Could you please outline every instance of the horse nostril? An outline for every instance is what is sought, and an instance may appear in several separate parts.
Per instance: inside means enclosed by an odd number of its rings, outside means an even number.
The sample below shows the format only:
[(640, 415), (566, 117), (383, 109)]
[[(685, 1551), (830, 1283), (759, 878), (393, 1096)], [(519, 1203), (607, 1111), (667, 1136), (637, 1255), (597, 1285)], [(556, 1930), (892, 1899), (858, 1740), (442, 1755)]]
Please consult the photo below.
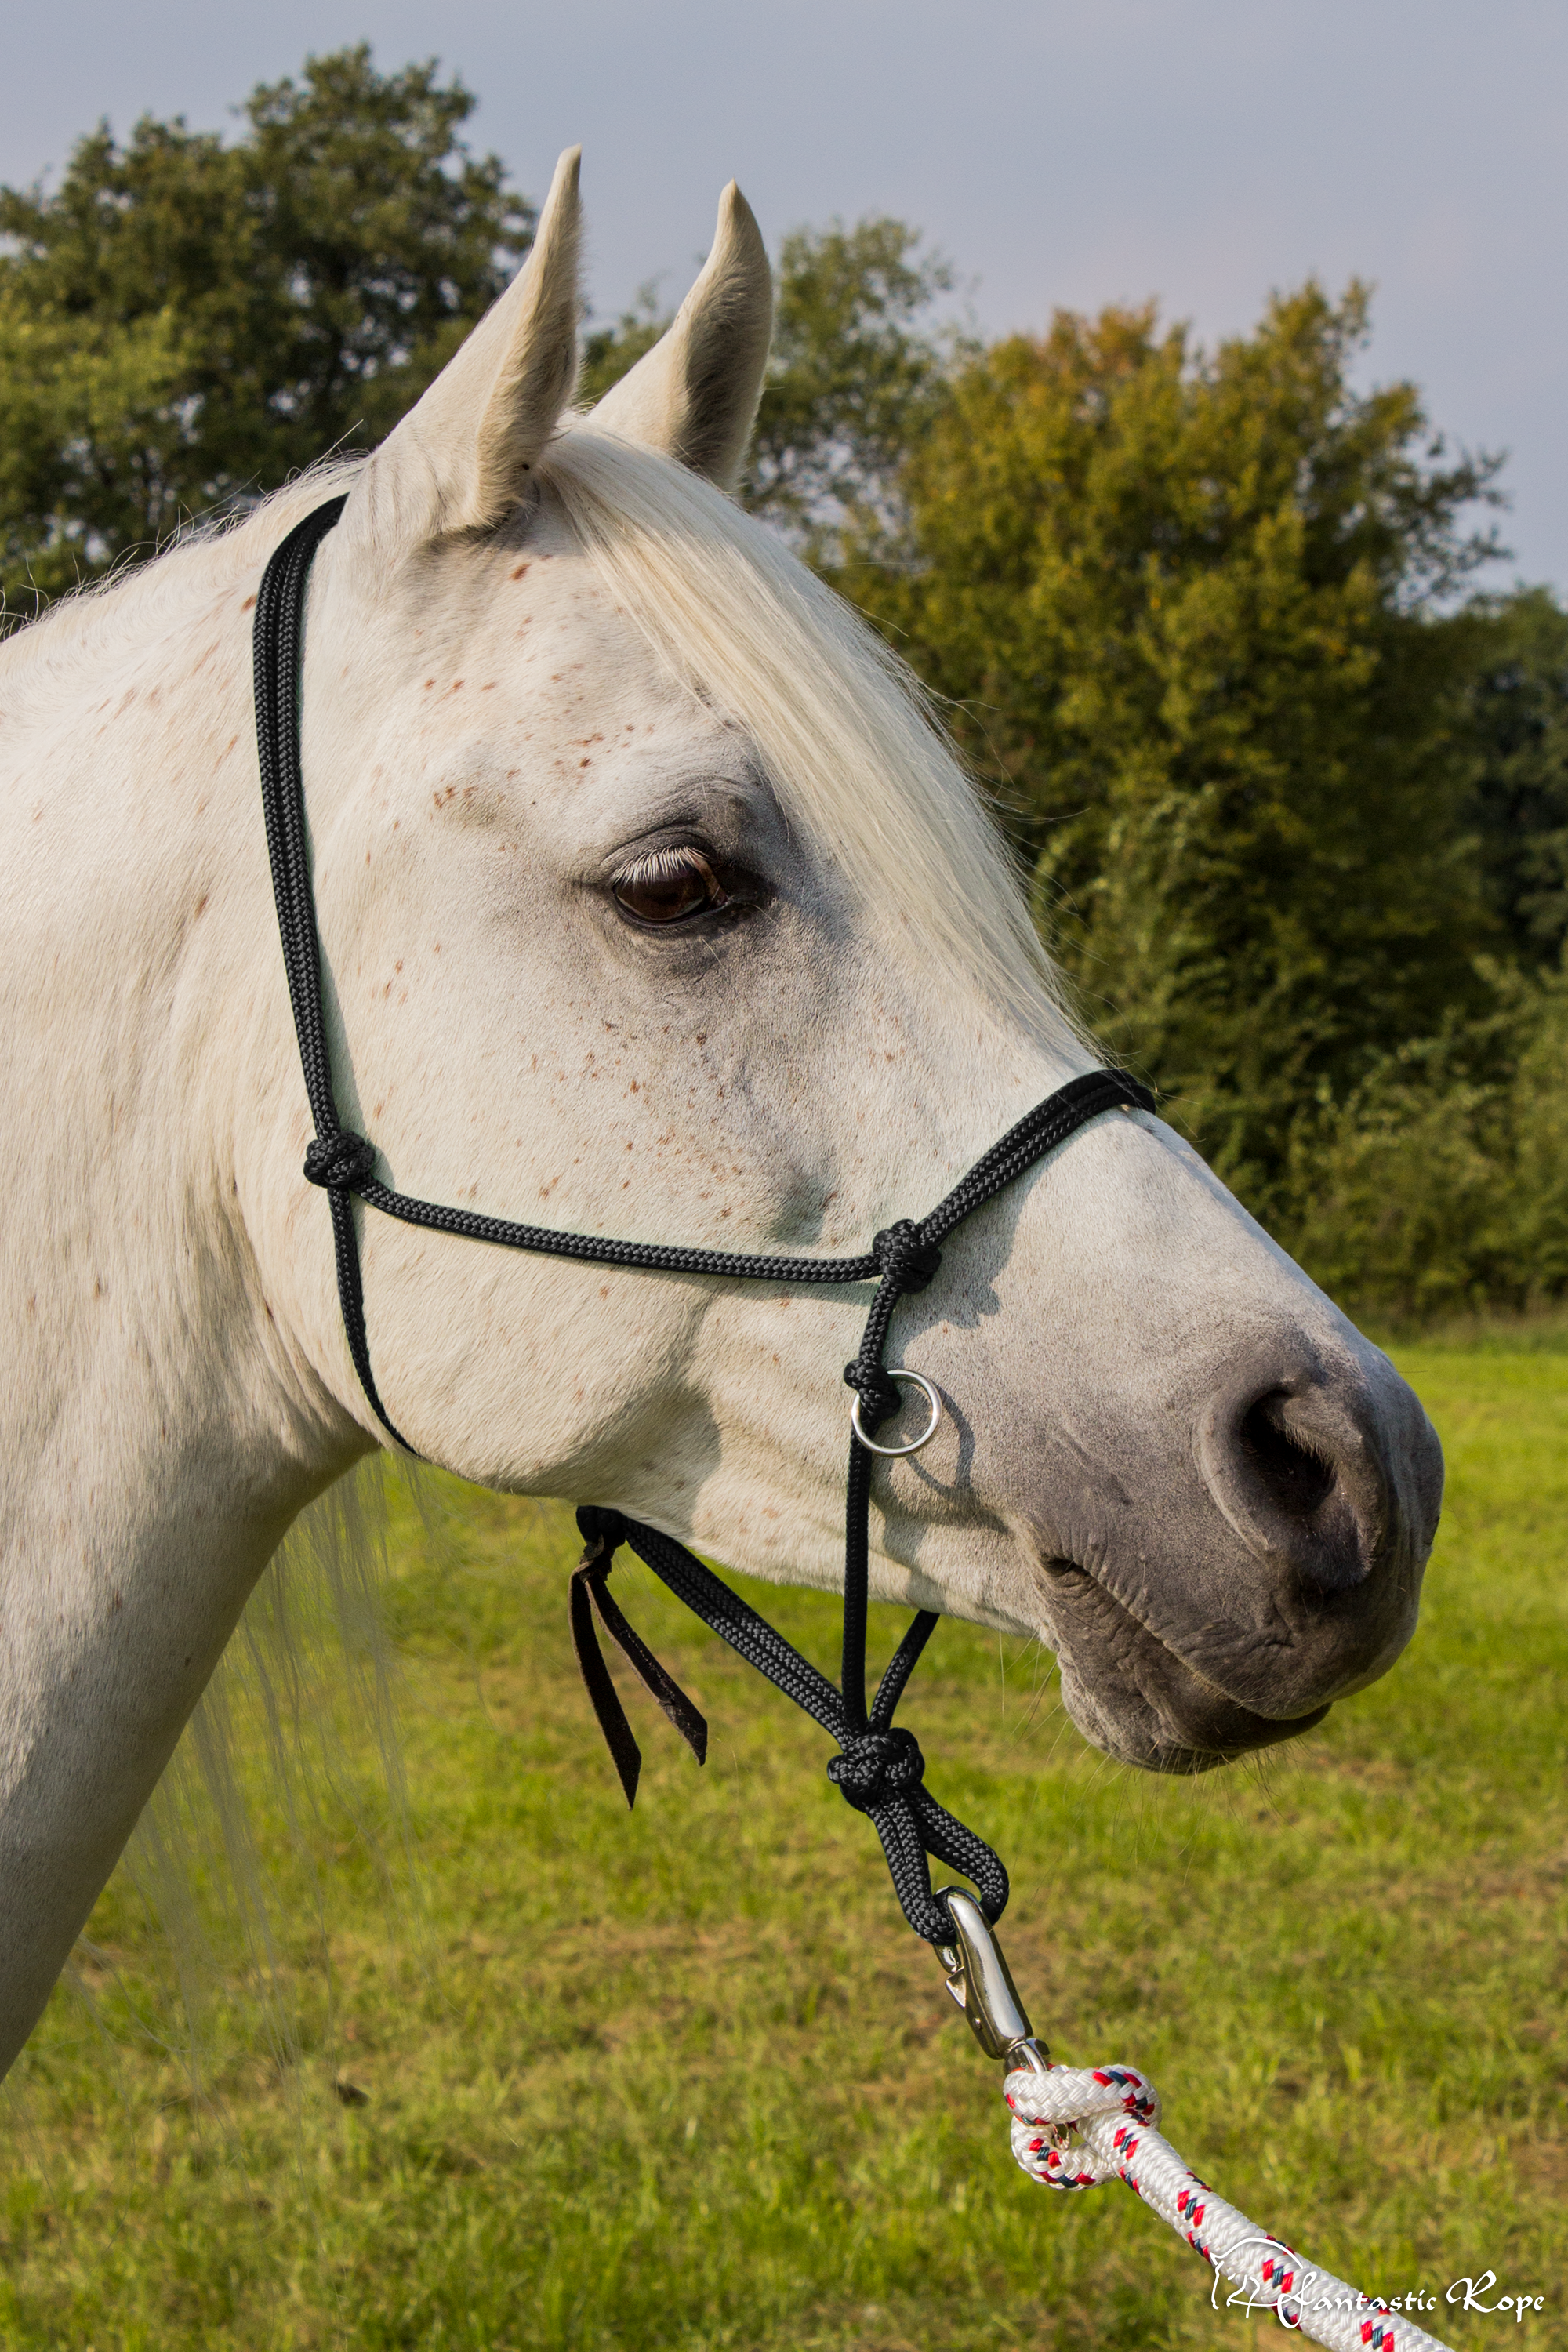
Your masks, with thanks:
[(1283, 1399), (1278, 1391), (1258, 1400), (1246, 1414), (1238, 1431), (1239, 1446), (1251, 1475), (1277, 1511), (1288, 1519), (1308, 1520), (1321, 1510), (1337, 1483), (1335, 1464), (1281, 1423), (1278, 1416)]
[[(1232, 1356), (1226, 1380), (1201, 1411), (1194, 1432), (1196, 1461), (1209, 1497), (1251, 1559), (1250, 1565), (1226, 1550), (1227, 1574), (1208, 1587), (1205, 1601), (1219, 1629), (1196, 1664), (1231, 1696), (1274, 1720), (1303, 1715), (1380, 1674), (1408, 1637), (1437, 1500), (1440, 1458), (1420, 1407), (1391, 1367), (1368, 1350), (1366, 1362), (1310, 1346), (1304, 1335), (1298, 1347), (1272, 1341)], [(1224, 1605), (1252, 1626), (1252, 1631), (1227, 1632), (1218, 1617)]]
[(1359, 1591), (1365, 1604), (1394, 1528), (1382, 1432), (1374, 1407), (1357, 1385), (1311, 1366), (1279, 1366), (1270, 1380), (1242, 1377), (1211, 1406), (1200, 1434), (1199, 1454), (1209, 1489), (1242, 1538), (1285, 1572), (1285, 1591), (1313, 1609), (1326, 1602), (1336, 1611)]

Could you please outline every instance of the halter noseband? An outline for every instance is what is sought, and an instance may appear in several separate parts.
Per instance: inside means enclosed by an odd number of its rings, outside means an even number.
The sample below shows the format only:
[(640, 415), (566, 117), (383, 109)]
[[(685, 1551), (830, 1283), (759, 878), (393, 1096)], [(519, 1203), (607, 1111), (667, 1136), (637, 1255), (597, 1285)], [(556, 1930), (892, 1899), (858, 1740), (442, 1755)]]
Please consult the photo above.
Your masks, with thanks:
[[(1125, 1072), (1097, 1070), (1070, 1080), (1019, 1120), (921, 1221), (899, 1220), (857, 1258), (769, 1256), (634, 1243), (543, 1229), (419, 1200), (380, 1182), (371, 1141), (342, 1126), (337, 1114), (321, 999), (320, 947), (307, 844), (299, 730), (305, 590), (313, 552), (347, 502), (341, 496), (314, 509), (283, 541), (268, 563), (258, 596), (254, 629), (257, 732), (266, 829), (285, 968), (315, 1135), (306, 1152), (304, 1176), (326, 1192), (333, 1226), (340, 1304), (353, 1361), (366, 1396), (388, 1434), (413, 1454), (381, 1402), (371, 1363), (353, 1199), (408, 1223), (512, 1248), (625, 1268), (791, 1285), (877, 1285), (858, 1352), (843, 1374), (855, 1394), (847, 1468), (841, 1687), (835, 1686), (681, 1543), (613, 1509), (584, 1506), (576, 1514), (585, 1549), (571, 1585), (572, 1629), (584, 1679), (628, 1800), (635, 1798), (641, 1757), (594, 1634), (593, 1610), (701, 1762), (707, 1725), (625, 1619), (606, 1588), (616, 1549), (626, 1543), (679, 1599), (840, 1743), (828, 1777), (876, 1825), (900, 1901), (915, 1933), (941, 1948), (960, 1942), (944, 1893), (932, 1893), (927, 1856), (935, 1856), (973, 1881), (987, 1920), (998, 1919), (1008, 1897), (1007, 1873), (994, 1851), (937, 1803), (923, 1785), (923, 1759), (912, 1734), (891, 1724), (896, 1705), (938, 1617), (918, 1612), (868, 1704), (865, 1666), (869, 1493), (873, 1456), (917, 1451), (936, 1429), (941, 1398), (923, 1376), (888, 1369), (882, 1360), (897, 1301), (927, 1288), (941, 1268), (942, 1242), (966, 1218), (1092, 1118), (1111, 1108), (1154, 1110), (1152, 1095)], [(932, 1419), (914, 1444), (879, 1447), (871, 1433), (900, 1410), (899, 1381), (921, 1388)]]

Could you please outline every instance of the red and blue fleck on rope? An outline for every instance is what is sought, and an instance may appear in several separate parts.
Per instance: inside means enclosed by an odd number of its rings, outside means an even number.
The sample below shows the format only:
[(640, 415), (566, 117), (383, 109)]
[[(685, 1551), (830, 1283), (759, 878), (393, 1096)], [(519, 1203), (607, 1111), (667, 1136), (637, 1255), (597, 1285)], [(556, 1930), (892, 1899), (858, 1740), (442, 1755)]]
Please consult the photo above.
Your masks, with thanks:
[[(1406, 2316), (1310, 2263), (1220, 2198), (1191, 2170), (1158, 2129), (1161, 2100), (1147, 2078), (1129, 2065), (1088, 2070), (1051, 2065), (1044, 2073), (1028, 2067), (1007, 2074), (1003, 2089), (1012, 2115), (1011, 2147), (1018, 2165), (1041, 2186), (1074, 2192), (1119, 2178), (1207, 2262), (1215, 2273), (1215, 2305), (1276, 2314), (1284, 2326), (1331, 2352), (1451, 2352)], [(1230, 2281), (1231, 2292), (1222, 2294), (1219, 2279)]]

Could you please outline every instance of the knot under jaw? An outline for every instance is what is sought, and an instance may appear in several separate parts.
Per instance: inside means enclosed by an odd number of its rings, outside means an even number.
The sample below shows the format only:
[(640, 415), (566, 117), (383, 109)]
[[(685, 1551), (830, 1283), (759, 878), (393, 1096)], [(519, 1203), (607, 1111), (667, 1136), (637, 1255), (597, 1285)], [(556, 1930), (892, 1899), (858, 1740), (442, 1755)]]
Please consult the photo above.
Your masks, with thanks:
[(922, 1783), (924, 1759), (913, 1734), (900, 1727), (847, 1737), (840, 1752), (828, 1761), (826, 1774), (855, 1810), (866, 1811), (897, 1795), (907, 1793)]

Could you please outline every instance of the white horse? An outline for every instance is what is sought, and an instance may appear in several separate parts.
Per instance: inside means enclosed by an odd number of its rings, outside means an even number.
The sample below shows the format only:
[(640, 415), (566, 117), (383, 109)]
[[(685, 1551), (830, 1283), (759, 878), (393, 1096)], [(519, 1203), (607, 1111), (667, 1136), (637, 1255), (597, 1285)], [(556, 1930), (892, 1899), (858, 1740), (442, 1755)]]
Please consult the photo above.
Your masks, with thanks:
[[(331, 468), (16, 635), (0, 653), (6, 1160), (5, 1487), (0, 1597), (0, 2063), (21, 2046), (279, 1537), (308, 1500), (380, 1442), (344, 1342), (324, 1198), (300, 1180), (309, 1125), (269, 890), (253, 734), (250, 616), (268, 555), (313, 503), (348, 490), (310, 584), (302, 751), (340, 1105), (403, 1189), (521, 1219), (622, 1237), (774, 1252), (861, 1250), (878, 1224), (927, 1209), (1004, 1128), (1093, 1057), (1065, 1013), (989, 823), (906, 677), (844, 606), (731, 500), (766, 363), (772, 280), (753, 219), (731, 186), (710, 260), (667, 337), (590, 415), (574, 415), (577, 158), (567, 156), (521, 274), (403, 424), (363, 467)], [(1067, 1707), (1116, 1757), (1184, 1770), (1287, 1736), (1386, 1669), (1409, 1635), (1440, 1497), (1441, 1455), (1413, 1393), (1166, 1127), (1142, 1115), (1100, 1118), (960, 1229), (930, 1290), (900, 1307), (890, 1356), (927, 1373), (952, 1408), (928, 1453), (878, 1472), (871, 1531), (877, 1594), (1037, 1634), (1059, 1655)], [(866, 1297), (609, 1270), (438, 1236), (359, 1211), (373, 1361), (391, 1417), (425, 1454), (489, 1486), (613, 1505), (764, 1578), (839, 1581), (847, 1390)]]

